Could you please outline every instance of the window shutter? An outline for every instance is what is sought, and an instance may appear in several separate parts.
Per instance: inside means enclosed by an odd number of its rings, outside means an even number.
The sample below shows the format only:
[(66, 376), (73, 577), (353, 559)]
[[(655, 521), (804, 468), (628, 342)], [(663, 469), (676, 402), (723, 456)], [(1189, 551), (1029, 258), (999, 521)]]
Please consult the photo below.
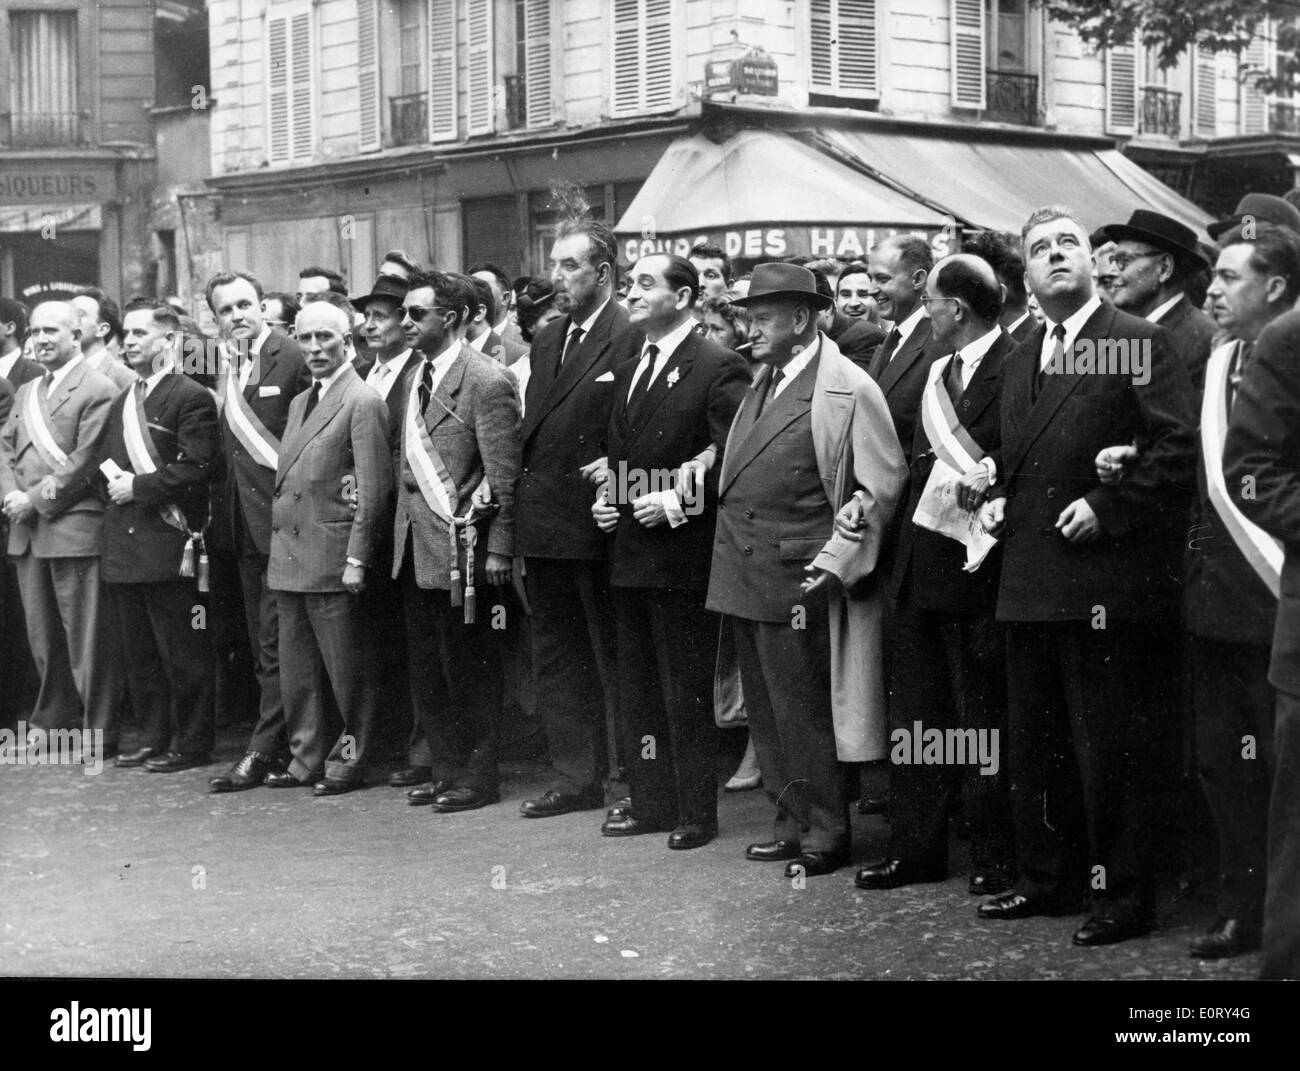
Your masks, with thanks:
[(630, 116), (649, 112), (669, 110), (677, 106), (676, 61), (674, 53), (674, 0), (613, 0), (613, 69), (610, 113), (615, 117)]
[(433, 142), (456, 140), (457, 134), (456, 8), (456, 0), (428, 0), (429, 64), (428, 111), (429, 125), (429, 139)]
[(290, 159), (289, 84), (290, 75), (288, 41), (288, 19), (282, 16), (269, 18), (267, 40), (268, 74), (268, 158), (271, 164), (287, 163)]
[(364, 152), (378, 150), (382, 143), (381, 96), (378, 64), (379, 14), (379, 0), (357, 0), (358, 37), (359, 119), (359, 149)]
[(986, 29), (984, 0), (950, 0), (950, 9), (952, 33), (951, 92), (953, 106), (960, 108), (984, 109), (986, 105), (986, 83), (984, 66)]
[(1195, 50), (1195, 104), (1194, 129), (1197, 136), (1214, 137), (1217, 131), (1217, 59), (1213, 51), (1198, 46)]
[(1105, 126), (1108, 133), (1132, 135), (1136, 133), (1138, 106), (1137, 73), (1137, 49), (1135, 40), (1134, 44), (1113, 47), (1106, 52), (1106, 87)]
[(491, 0), (466, 0), (466, 15), (468, 39), (467, 131), (470, 135), (491, 133), (494, 127), (493, 88), (493, 16)]
[(312, 12), (310, 8), (289, 16), (289, 31), (291, 106), (290, 112), (292, 160), (307, 160), (312, 156), (315, 142), (315, 91), (313, 73), (312, 31)]
[(551, 0), (525, 0), (525, 57), (526, 125), (530, 127), (550, 125), (553, 121), (552, 47), (551, 40)]
[(1267, 110), (1265, 94), (1256, 86), (1256, 80), (1269, 69), (1269, 51), (1266, 38), (1268, 23), (1264, 19), (1257, 28), (1255, 36), (1242, 54), (1242, 63), (1250, 68), (1241, 84), (1240, 94), (1241, 106), (1241, 134), (1259, 134), (1267, 131)]
[(810, 0), (810, 89), (814, 92), (857, 98), (874, 98), (879, 95), (876, 8), (875, 0)]

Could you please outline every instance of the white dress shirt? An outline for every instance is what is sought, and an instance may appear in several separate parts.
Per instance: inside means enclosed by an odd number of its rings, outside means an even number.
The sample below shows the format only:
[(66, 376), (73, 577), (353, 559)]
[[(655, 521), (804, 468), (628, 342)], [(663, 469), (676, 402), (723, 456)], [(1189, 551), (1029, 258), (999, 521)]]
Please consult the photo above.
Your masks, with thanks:
[[(1063, 350), (1067, 355), (1071, 352), (1078, 335), (1087, 321), (1102, 304), (1101, 299), (1094, 294), (1082, 307), (1072, 314), (1061, 324), (1065, 329), (1065, 336), (1063, 340)], [(1057, 324), (1048, 318), (1043, 324), (1046, 330), (1040, 354), (1040, 370), (1046, 370), (1055, 352), (1056, 340), (1052, 335)]]
[(1171, 299), (1163, 303), (1151, 311), (1146, 317), (1149, 322), (1158, 323), (1166, 315), (1170, 312), (1175, 305), (1179, 302), (1183, 295), (1178, 293)]
[(781, 370), (783, 378), (769, 391), (768, 398), (769, 403), (780, 395), (788, 386), (806, 367), (819, 351), (821, 334), (819, 331), (812, 344), (791, 358)]
[(961, 374), (963, 391), (968, 387), (979, 365), (1000, 336), (1002, 330), (1001, 326), (996, 325), (990, 331), (969, 343), (955, 353), (961, 358)]
[(249, 346), (248, 359), (244, 361), (240, 370), (239, 383), (241, 391), (247, 388), (255, 358), (259, 355), (261, 349), (271, 334), (271, 328), (264, 324), (260, 333)]
[(48, 395), (52, 395), (67, 376), (84, 358), (83, 353), (79, 352), (60, 368), (52, 372), (48, 388)]
[(366, 384), (376, 391), (381, 398), (387, 399), (393, 385), (400, 377), (413, 353), (409, 348), (386, 362), (377, 359), (367, 375)]
[(564, 354), (568, 347), (570, 338), (575, 328), (581, 328), (583, 340), (588, 336), (595, 322), (610, 300), (606, 299), (582, 324), (571, 324), (565, 336), (564, 345), (561, 350), (561, 364), (564, 358)]
[(653, 344), (648, 341), (644, 344), (638, 366), (632, 378), (627, 397), (629, 403), (635, 394), (644, 390), (643, 381), (646, 370), (649, 365), (648, 346), (655, 345), (658, 349), (651, 375), (652, 383), (658, 378), (674, 352), (693, 330), (694, 324), (693, 318), (689, 318)]

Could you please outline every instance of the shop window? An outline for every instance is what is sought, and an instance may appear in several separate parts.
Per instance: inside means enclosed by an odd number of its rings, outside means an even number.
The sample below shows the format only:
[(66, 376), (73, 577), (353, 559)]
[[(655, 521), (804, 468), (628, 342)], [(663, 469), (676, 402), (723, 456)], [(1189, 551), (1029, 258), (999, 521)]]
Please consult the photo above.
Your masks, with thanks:
[(810, 0), (810, 92), (815, 96), (873, 100), (879, 96), (877, 22), (877, 6), (875, 0)]
[(78, 62), (77, 13), (60, 11), (11, 11), (10, 16), (10, 97), (8, 143), (13, 148), (75, 145), (81, 138), (78, 98)]

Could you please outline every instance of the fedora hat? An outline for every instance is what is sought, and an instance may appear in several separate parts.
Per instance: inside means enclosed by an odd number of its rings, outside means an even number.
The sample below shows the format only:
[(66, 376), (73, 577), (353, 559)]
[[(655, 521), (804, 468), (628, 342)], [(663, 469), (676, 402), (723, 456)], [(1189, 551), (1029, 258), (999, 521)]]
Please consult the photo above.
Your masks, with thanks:
[(834, 297), (818, 292), (815, 276), (804, 266), (775, 262), (757, 265), (752, 272), (749, 291), (746, 297), (732, 299), (731, 305), (746, 307), (771, 297), (792, 297), (803, 299), (818, 308), (827, 308), (834, 304)]
[(1109, 224), (1098, 232), (1108, 240), (1116, 242), (1134, 240), (1148, 243), (1184, 262), (1204, 260), (1198, 245), (1195, 233), (1191, 228), (1167, 216), (1145, 209), (1137, 209), (1131, 215), (1127, 224)]
[(374, 284), (370, 293), (349, 299), (354, 307), (360, 311), (364, 312), (366, 306), (372, 301), (378, 299), (389, 300), (400, 306), (408, 291), (408, 285), (404, 280), (388, 275), (380, 275)]
[(1300, 210), (1280, 197), (1263, 193), (1248, 193), (1240, 201), (1232, 216), (1207, 225), (1207, 231), (1216, 241), (1225, 233), (1242, 224), (1245, 217), (1252, 217), (1255, 221), (1287, 227), (1300, 234)]

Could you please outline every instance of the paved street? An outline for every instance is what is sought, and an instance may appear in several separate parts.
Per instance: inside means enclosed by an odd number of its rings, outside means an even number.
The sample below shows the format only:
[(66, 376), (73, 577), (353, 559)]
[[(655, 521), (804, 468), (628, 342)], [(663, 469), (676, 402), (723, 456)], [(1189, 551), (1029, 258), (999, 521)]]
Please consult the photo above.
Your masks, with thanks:
[[(72, 767), (0, 766), (0, 975), (318, 978), (503, 978), (1142, 979), (1253, 978), (1258, 956), (1216, 964), (1188, 959), (1185, 945), (1212, 913), (1206, 902), (1164, 906), (1157, 935), (1109, 949), (1085, 951), (1069, 945), (1076, 919), (1037, 919), (1005, 926), (976, 920), (963, 873), (945, 883), (871, 895), (854, 889), (851, 868), (794, 889), (778, 865), (746, 862), (743, 847), (767, 834), (770, 808), (760, 792), (722, 796), (721, 837), (700, 851), (669, 852), (663, 835), (617, 840), (599, 836), (600, 811), (529, 821), (517, 816), (518, 801), (544, 787), (540, 765), (507, 767), (503, 804), (475, 812), (446, 816), (406, 805), (401, 791), (381, 785), (336, 799), (314, 799), (308, 791), (259, 789), (235, 795), (209, 796), (205, 781), (237, 756), (238, 735), (225, 730), (220, 764), (171, 776), (108, 767), (96, 777)], [(882, 851), (888, 829), (879, 817), (856, 817), (856, 861)]]

